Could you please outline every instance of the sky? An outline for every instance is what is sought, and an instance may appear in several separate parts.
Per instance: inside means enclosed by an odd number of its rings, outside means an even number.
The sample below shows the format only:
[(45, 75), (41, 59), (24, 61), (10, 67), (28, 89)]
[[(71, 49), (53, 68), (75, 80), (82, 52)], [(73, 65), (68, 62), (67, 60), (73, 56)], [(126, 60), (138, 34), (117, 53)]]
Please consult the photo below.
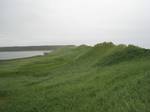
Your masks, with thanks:
[(143, 47), (150, 48), (150, 0), (0, 0), (0, 46), (12, 46), (43, 45), (54, 45), (63, 44), (61, 45), (72, 44), (76, 45), (85, 44), (92, 45), (106, 41), (111, 41), (117, 44), (134, 44)]

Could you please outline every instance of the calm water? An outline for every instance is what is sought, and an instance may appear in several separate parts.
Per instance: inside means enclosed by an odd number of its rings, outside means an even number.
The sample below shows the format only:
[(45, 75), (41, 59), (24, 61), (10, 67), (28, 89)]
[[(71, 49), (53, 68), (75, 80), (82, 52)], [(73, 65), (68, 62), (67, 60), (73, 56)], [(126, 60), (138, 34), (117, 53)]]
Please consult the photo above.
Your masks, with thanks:
[(31, 57), (35, 56), (44, 55), (44, 53), (48, 53), (52, 51), (13, 51), (11, 52), (0, 52), (0, 60), (6, 60), (11, 59), (24, 58)]

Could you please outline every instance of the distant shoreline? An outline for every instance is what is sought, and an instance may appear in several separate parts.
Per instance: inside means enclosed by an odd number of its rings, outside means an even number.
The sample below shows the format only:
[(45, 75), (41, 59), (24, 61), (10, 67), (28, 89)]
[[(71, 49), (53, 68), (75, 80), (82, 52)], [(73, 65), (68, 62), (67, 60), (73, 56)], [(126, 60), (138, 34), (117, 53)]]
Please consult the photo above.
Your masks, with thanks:
[(0, 47), (0, 52), (4, 52), (8, 51), (12, 52), (10, 51), (38, 51), (43, 50), (41, 51), (46, 50), (54, 50), (59, 48), (68, 47), (72, 47), (75, 45), (48, 45), (50, 46), (46, 45), (44, 46), (19, 46), (5, 47)]

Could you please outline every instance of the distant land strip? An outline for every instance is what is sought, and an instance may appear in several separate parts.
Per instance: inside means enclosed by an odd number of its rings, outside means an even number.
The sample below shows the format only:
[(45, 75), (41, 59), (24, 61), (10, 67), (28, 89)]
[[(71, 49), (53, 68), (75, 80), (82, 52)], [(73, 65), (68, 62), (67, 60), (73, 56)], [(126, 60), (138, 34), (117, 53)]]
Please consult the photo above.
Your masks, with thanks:
[(20, 46), (6, 47), (0, 47), (0, 52), (11, 51), (32, 51), (45, 50), (55, 50), (59, 48), (68, 47), (74, 47), (74, 45), (48, 45), (46, 46)]

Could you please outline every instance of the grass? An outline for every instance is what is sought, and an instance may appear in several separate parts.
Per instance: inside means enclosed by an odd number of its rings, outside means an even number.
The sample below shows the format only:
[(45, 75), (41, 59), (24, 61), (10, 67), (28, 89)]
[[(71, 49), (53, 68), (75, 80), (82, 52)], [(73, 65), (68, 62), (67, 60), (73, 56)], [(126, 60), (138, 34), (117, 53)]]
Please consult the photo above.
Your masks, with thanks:
[(117, 46), (112, 43), (102, 43), (96, 45), (93, 47), (87, 46), (85, 45), (77, 47), (70, 47), (62, 48), (49, 54), (45, 56), (5, 61), (0, 61), (0, 112), (150, 112), (150, 50), (141, 48), (131, 45), (127, 46), (123, 45), (119, 45)]

